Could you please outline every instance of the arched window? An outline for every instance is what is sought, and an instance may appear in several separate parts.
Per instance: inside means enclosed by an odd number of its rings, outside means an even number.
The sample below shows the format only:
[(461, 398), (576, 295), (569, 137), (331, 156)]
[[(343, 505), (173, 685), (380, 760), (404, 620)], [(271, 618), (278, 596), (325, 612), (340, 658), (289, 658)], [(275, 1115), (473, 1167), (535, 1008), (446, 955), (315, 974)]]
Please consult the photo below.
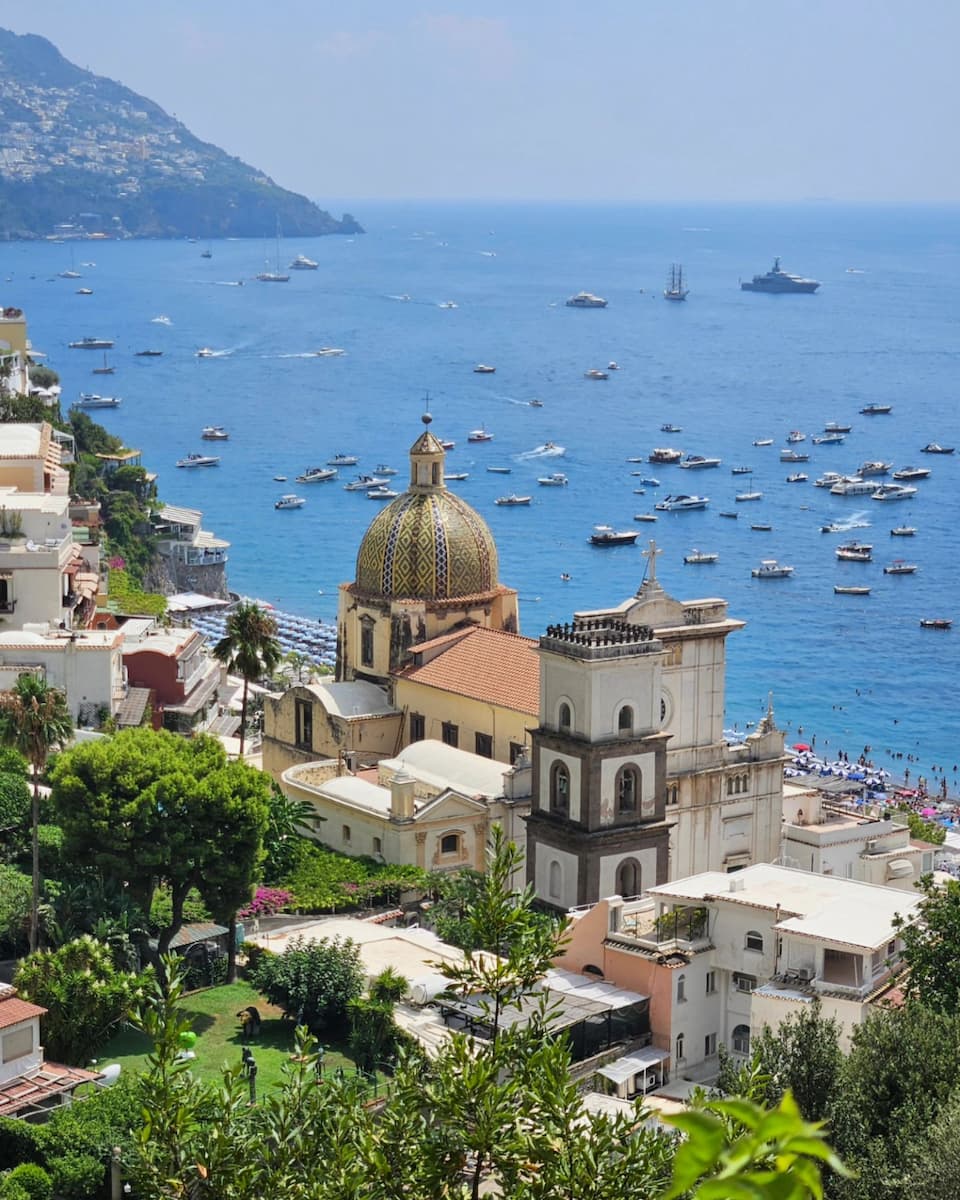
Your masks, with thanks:
[(558, 861), (554, 860), (550, 862), (549, 871), (549, 878), (548, 893), (551, 898), (556, 899), (561, 898), (562, 875), (561, 867)]
[(763, 937), (761, 933), (757, 931), (748, 931), (745, 937), (745, 949), (757, 952), (763, 952), (764, 946)]
[(618, 865), (616, 876), (616, 888), (617, 894), (626, 899), (640, 895), (640, 886), (641, 874), (639, 865), (636, 860), (631, 858), (625, 860)]
[(569, 803), (570, 781), (569, 770), (564, 762), (557, 760), (552, 764), (550, 778), (550, 811), (565, 816), (569, 811)]
[(735, 1053), (746, 1055), (750, 1054), (750, 1029), (748, 1025), (741, 1024), (734, 1027), (732, 1037), (733, 1049)]
[(615, 785), (618, 814), (628, 814), (636, 812), (641, 791), (641, 774), (635, 766), (628, 765), (621, 768), (617, 773)]
[(682, 974), (677, 977), (677, 1002), (683, 1002), (686, 1000), (685, 989), (686, 980), (685, 979), (685, 975)]
[(458, 854), (460, 851), (460, 835), (456, 833), (450, 833), (442, 836), (440, 840), (440, 854), (447, 855)]
[(726, 793), (728, 797), (734, 794), (734, 776), (729, 776), (726, 780)]
[(440, 464), (436, 462), (432, 464), (432, 481), (433, 485), (439, 485), (441, 481), (440, 470)]
[(668, 786), (666, 794), (666, 803), (669, 805), (674, 805), (678, 804), (679, 796), (679, 786), (675, 784)]
[(627, 734), (632, 733), (634, 724), (634, 715), (632, 707), (628, 705), (624, 705), (620, 710), (618, 716), (618, 731), (622, 734)]
[(561, 730), (569, 730), (572, 725), (572, 714), (570, 705), (565, 702), (560, 704), (558, 712), (558, 725)]
[(680, 1033), (676, 1035), (675, 1044), (675, 1062), (679, 1062), (684, 1060), (684, 1033)]

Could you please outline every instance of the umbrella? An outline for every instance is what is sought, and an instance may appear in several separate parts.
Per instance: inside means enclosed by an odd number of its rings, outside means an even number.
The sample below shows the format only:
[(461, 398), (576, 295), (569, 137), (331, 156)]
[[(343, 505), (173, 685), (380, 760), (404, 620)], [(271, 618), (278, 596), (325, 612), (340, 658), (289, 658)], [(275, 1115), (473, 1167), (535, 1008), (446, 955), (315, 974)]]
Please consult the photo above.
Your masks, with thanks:
[(933, 808), (928, 807), (921, 810), (921, 816), (926, 817), (934, 816), (937, 814), (937, 810)]
[(866, 776), (862, 773), (858, 772), (851, 772), (846, 775), (847, 779), (854, 781), (861, 781), (865, 780)]
[(802, 742), (798, 742), (793, 745), (793, 749), (801, 752), (808, 751), (812, 748), (807, 744)]

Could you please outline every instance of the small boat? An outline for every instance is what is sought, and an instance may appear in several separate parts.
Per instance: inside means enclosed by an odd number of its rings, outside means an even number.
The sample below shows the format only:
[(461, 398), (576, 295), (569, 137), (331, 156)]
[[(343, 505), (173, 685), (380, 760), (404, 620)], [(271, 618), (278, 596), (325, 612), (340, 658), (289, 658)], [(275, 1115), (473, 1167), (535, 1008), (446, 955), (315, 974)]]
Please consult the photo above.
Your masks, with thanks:
[(461, 481), (466, 480), (470, 475), (466, 472), (460, 472), (456, 473), (446, 474), (443, 477), (445, 481)]
[(471, 443), (483, 443), (493, 440), (494, 435), (488, 432), (485, 429), (481, 428), (469, 432), (467, 440)]
[(940, 618), (928, 619), (921, 619), (919, 623), (922, 628), (942, 630), (947, 630), (951, 629), (953, 623), (952, 619)]
[(541, 399), (535, 398), (528, 402), (530, 407), (538, 408), (542, 408), (544, 403)]
[(506, 466), (487, 466), (486, 470), (488, 473), (503, 474), (510, 474), (513, 468)]
[(68, 343), (68, 348), (74, 349), (99, 350), (105, 350), (113, 348), (115, 340), (88, 336), (72, 342)]
[(644, 522), (654, 522), (658, 520), (658, 517), (654, 514), (635, 514), (634, 519), (635, 521)]
[(72, 269), (68, 269), (57, 273), (58, 278), (74, 280), (82, 277), (80, 272), (78, 272)]
[(439, 303), (438, 307), (442, 309), (458, 309), (458, 303), (448, 300)]
[(285, 494), (276, 501), (274, 506), (277, 510), (302, 508), (305, 504), (305, 498), (292, 494)]
[(850, 434), (852, 427), (848, 424), (842, 424), (835, 421), (828, 421), (824, 427), (824, 432), (830, 433)]
[(660, 431), (668, 433), (677, 433), (682, 432), (682, 428), (672, 423), (667, 422), (660, 426)]
[(495, 500), (495, 504), (499, 506), (529, 506), (533, 497), (512, 494), (499, 497)]
[(691, 454), (681, 461), (680, 466), (684, 469), (706, 469), (715, 468), (719, 466), (721, 462), (720, 458), (701, 455), (693, 455)]
[(879, 476), (887, 474), (890, 470), (892, 463), (879, 460), (872, 460), (863, 462), (856, 472), (862, 479), (871, 476)]
[(751, 474), (754, 468), (747, 466), (736, 466), (731, 469), (731, 474), (736, 475), (742, 475)]
[(717, 552), (704, 552), (694, 548), (689, 554), (685, 555), (683, 560), (685, 564), (712, 564), (717, 562), (719, 556)]
[(814, 486), (825, 488), (832, 488), (834, 484), (842, 482), (850, 477), (844, 476), (838, 472), (828, 471), (814, 481)]
[(756, 531), (768, 532), (772, 531), (772, 524), (766, 523), (755, 523), (751, 525), (751, 530)]
[(672, 264), (669, 278), (663, 292), (664, 299), (675, 302), (685, 301), (689, 292), (683, 274), (682, 264)]
[(762, 560), (759, 567), (752, 569), (751, 574), (753, 578), (764, 579), (786, 578), (792, 575), (795, 568), (791, 566), (780, 564), (775, 560), (769, 559), (767, 560)]
[(931, 473), (930, 469), (922, 467), (908, 466), (893, 472), (892, 478), (897, 481), (910, 481), (928, 478)]
[(562, 487), (567, 486), (569, 481), (567, 476), (563, 473), (558, 472), (545, 477), (539, 477), (537, 481), (540, 486), (553, 487)]
[(449, 452), (455, 448), (456, 444), (455, 440), (450, 440), (438, 439), (442, 449)]
[(594, 368), (584, 372), (584, 378), (592, 380), (607, 380), (609, 377), (608, 372)]
[(668, 495), (661, 501), (654, 505), (657, 511), (688, 511), (705, 509), (709, 503), (709, 498), (696, 495), (677, 494), (679, 495)]
[(577, 308), (605, 308), (608, 304), (607, 300), (589, 292), (582, 291), (566, 299), (565, 306)]
[(786, 477), (786, 482), (791, 483), (802, 483), (808, 481), (808, 475), (802, 472), (797, 472)]
[(287, 481), (287, 475), (276, 475), (273, 477), (274, 481), (283, 482)]
[(304, 472), (296, 477), (296, 482), (301, 483), (311, 483), (329, 481), (338, 478), (338, 472), (336, 468), (326, 467), (307, 467)]
[(876, 403), (870, 403), (858, 411), (864, 415), (885, 415), (892, 412), (892, 405)]
[(916, 527), (908, 526), (899, 526), (890, 530), (891, 536), (906, 537), (910, 537), (915, 535), (917, 531)]
[(85, 296), (93, 294), (93, 290), (89, 288), (84, 287), (76, 290), (76, 294)]
[(871, 589), (867, 586), (846, 586), (834, 585), (833, 590), (836, 595), (847, 595), (866, 596), (870, 595)]
[(918, 569), (917, 564), (907, 562), (901, 559), (897, 559), (882, 568), (885, 575), (903, 575), (914, 574)]
[(930, 454), (952, 455), (955, 451), (955, 447), (946, 447), (935, 442), (931, 442), (922, 447), (922, 452)]
[(167, 315), (161, 314), (151, 319), (151, 323), (154, 323), (169, 326), (173, 324), (172, 320)]
[(728, 519), (733, 519), (735, 520), (739, 518), (739, 514), (736, 512), (720, 512), (718, 516)]
[(345, 351), (341, 348), (333, 347), (321, 347), (312, 353), (314, 357), (335, 357), (344, 355)]
[(648, 461), (652, 463), (672, 464), (679, 463), (683, 458), (683, 451), (678, 449), (670, 448), (654, 448), (648, 456)]
[(331, 467), (352, 466), (357, 465), (359, 461), (359, 457), (354, 455), (339, 453), (327, 461), (327, 465)]
[(366, 491), (372, 488), (378, 488), (383, 486), (388, 482), (385, 479), (367, 475), (360, 475), (354, 480), (344, 485), (344, 490), (353, 491)]
[(611, 359), (607, 366), (607, 371), (615, 371), (619, 370), (619, 366), (617, 362)]
[(847, 525), (833, 522), (820, 527), (820, 533), (832, 533), (847, 532), (849, 527)]
[[(163, 351), (152, 349), (146, 349), (134, 353), (136, 357), (159, 357), (163, 356)], [(205, 356), (198, 353), (197, 357)]]
[(202, 347), (195, 352), (195, 357), (200, 358), (210, 358), (217, 357), (218, 352), (209, 347)]
[(651, 476), (638, 475), (639, 483), (644, 486), (649, 487), (660, 487), (660, 480)]
[(805, 453), (796, 451), (789, 449), (781, 449), (779, 456), (780, 462), (797, 463), (809, 461), (809, 455)]
[(918, 489), (912, 485), (894, 484), (883, 484), (873, 492), (871, 499), (885, 502), (906, 500), (911, 498), (917, 493)]
[(224, 441), (229, 439), (229, 433), (221, 426), (207, 426), (202, 428), (201, 437), (204, 440)]
[(210, 249), (206, 249), (202, 251), (200, 256), (205, 259), (212, 259), (212, 252)]
[(836, 557), (841, 561), (860, 562), (870, 562), (872, 558), (872, 545), (854, 541), (840, 545), (835, 550)]
[(302, 254), (298, 254), (288, 265), (288, 270), (317, 270), (319, 263)]
[(96, 375), (110, 375), (114, 374), (115, 369), (113, 365), (108, 364), (107, 356), (105, 352), (104, 356), (103, 365), (92, 369), (92, 373)]
[(739, 493), (735, 495), (735, 502), (749, 502), (758, 501), (763, 498), (763, 493), (760, 491), (753, 491), (749, 492)]
[(624, 545), (634, 545), (639, 533), (628, 531), (619, 531), (608, 525), (595, 525), (589, 541), (594, 545), (605, 547)]
[(794, 444), (802, 442), (806, 440), (806, 434), (798, 430), (794, 430), (787, 434), (786, 441), (789, 444)]
[(812, 439), (813, 444), (819, 445), (844, 444), (846, 435), (844, 433), (836, 432), (828, 432), (819, 435), (815, 435)]
[(756, 447), (761, 447), (772, 446), (775, 440), (771, 438), (762, 438), (754, 440), (753, 445)]
[(473, 369), (473, 373), (482, 374), (493, 374), (496, 370), (497, 367), (482, 363), (478, 363)]
[(374, 469), (375, 474), (387, 477), (398, 475), (397, 469), (385, 464), (378, 464)]
[(221, 460), (219, 456), (207, 455), (196, 453), (191, 453), (176, 462), (176, 468), (187, 468), (187, 469), (218, 466)]
[(121, 398), (117, 397), (102, 396), (94, 393), (81, 393), (77, 402), (78, 406), (84, 408), (117, 408), (121, 403)]
[(368, 489), (367, 494), (368, 499), (377, 500), (391, 500), (397, 498), (399, 494), (397, 491), (384, 486)]

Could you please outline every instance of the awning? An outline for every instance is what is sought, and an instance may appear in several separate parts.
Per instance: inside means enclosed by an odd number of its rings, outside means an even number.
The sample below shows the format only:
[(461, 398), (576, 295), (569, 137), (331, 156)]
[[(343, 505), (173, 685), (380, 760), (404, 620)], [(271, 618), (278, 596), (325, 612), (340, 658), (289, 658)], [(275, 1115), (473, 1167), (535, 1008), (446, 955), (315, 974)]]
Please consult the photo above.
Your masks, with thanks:
[(649, 1047), (622, 1057), (597, 1069), (597, 1073), (619, 1085), (637, 1074), (656, 1066), (669, 1058), (669, 1052), (653, 1047)]

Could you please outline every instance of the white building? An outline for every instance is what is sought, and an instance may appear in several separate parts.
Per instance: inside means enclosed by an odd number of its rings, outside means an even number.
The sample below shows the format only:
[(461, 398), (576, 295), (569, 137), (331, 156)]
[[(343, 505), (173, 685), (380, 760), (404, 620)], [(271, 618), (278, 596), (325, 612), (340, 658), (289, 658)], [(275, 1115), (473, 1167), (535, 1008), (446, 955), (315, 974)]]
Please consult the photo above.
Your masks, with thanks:
[(68, 630), (46, 625), (27, 625), (22, 629), (0, 630), (0, 690), (12, 688), (21, 674), (32, 673), (41, 676), (51, 686), (64, 691), (73, 720), (79, 725), (99, 725), (104, 716), (115, 715), (126, 695), (127, 685), (122, 655), (124, 635), (118, 630)]

